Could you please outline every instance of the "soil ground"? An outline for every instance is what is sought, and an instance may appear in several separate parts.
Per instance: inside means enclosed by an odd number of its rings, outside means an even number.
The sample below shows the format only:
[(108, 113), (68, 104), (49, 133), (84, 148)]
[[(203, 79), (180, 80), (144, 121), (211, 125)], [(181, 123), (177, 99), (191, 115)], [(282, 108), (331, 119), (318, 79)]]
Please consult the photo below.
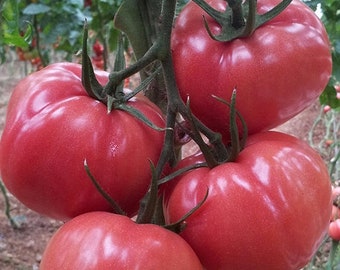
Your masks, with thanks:
[[(5, 204), (4, 197), (0, 192), (0, 269), (5, 270), (19, 270), (38, 269), (42, 254), (47, 243), (51, 236), (62, 223), (42, 216), (30, 210), (20, 203), (9, 193), (11, 209), (11, 214), (20, 225), (20, 229), (13, 229), (10, 224), (5, 214)], [(25, 74), (25, 67), (22, 62), (12, 61), (8, 64), (0, 65), (0, 135), (4, 124), (7, 103), (12, 90), (14, 86)], [(296, 136), (307, 141), (309, 132), (312, 126), (320, 112), (320, 107), (316, 101), (314, 104), (278, 129), (282, 131)], [(323, 136), (323, 130), (315, 132), (315, 136)]]

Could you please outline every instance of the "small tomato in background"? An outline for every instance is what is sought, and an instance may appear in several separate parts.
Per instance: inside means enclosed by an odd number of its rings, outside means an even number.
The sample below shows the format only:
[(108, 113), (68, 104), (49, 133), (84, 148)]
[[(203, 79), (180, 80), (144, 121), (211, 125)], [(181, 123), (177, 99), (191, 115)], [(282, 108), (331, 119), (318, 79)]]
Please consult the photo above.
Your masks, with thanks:
[(337, 219), (335, 220), (330, 223), (328, 233), (329, 235), (333, 240), (340, 241), (340, 219)]
[(104, 48), (103, 44), (102, 44), (97, 40), (96, 40), (93, 45), (92, 47), (94, 52), (95, 52), (96, 56), (102, 56), (104, 52)]

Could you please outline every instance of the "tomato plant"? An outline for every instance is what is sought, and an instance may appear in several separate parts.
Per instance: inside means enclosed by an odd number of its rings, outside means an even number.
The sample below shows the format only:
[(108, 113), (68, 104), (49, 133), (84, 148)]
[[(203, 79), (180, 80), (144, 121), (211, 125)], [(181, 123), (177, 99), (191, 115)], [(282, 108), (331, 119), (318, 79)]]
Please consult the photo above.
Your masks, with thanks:
[[(190, 105), (193, 113), (212, 129), (224, 135), (228, 140), (228, 112), (224, 106), (210, 96), (214, 95), (229, 100), (233, 89), (237, 87), (239, 104), (235, 105), (245, 119), (250, 134), (274, 127), (284, 122), (294, 116), (315, 101), (327, 84), (332, 71), (332, 66), (329, 41), (324, 26), (312, 10), (300, 1), (293, 0), (291, 4), (279, 15), (255, 30), (251, 36), (244, 38), (240, 38), (227, 42), (220, 42), (212, 39), (205, 26), (203, 16), (213, 34), (218, 34), (221, 30), (221, 26), (192, 1), (178, 15), (172, 35), (172, 52), (177, 84), (183, 99), (190, 97)], [(258, 1), (257, 11), (260, 15), (269, 10), (280, 2), (276, 0)], [(226, 9), (226, 1), (220, 0), (209, 0), (209, 4), (221, 11)]]
[[(208, 167), (191, 170), (179, 178), (171, 193), (166, 196), (165, 209), (166, 220), (171, 223), (177, 220), (196, 205), (204, 196), (208, 189), (209, 194), (205, 203), (191, 216), (186, 221), (186, 226), (181, 235), (193, 248), (206, 269), (299, 269), (306, 264), (317, 249), (327, 230), (332, 206), (330, 182), (327, 169), (323, 161), (317, 153), (305, 143), (292, 136), (275, 132), (265, 132), (250, 136), (246, 147), (239, 155), (236, 161), (219, 165), (210, 170)], [(203, 162), (202, 156), (196, 155), (191, 162)]]
[(328, 230), (329, 235), (333, 240), (340, 241), (340, 219), (336, 219), (336, 220), (330, 223), (329, 228), (329, 232)]
[(55, 234), (49, 242), (44, 253), (40, 267), (41, 270), (68, 269), (161, 269), (169, 269), (196, 270), (203, 269), (198, 258), (191, 248), (181, 237), (174, 233), (153, 224), (136, 224), (128, 218), (123, 216), (102, 212), (93, 212), (81, 215), (63, 225)]
[[(256, 0), (241, 1), (227, 0), (192, 0), (173, 23), (184, 0), (125, 0), (59, 1), (54, 6), (50, 0), (30, 3), (9, 0), (1, 9), (5, 23), (0, 25), (0, 32), (5, 34), (5, 44), (19, 47), (17, 56), (41, 67), (50, 61), (46, 56), (50, 48), (68, 53), (81, 52), (81, 65), (62, 63), (52, 65), (26, 78), (16, 86), (9, 104), (6, 123), (0, 146), (0, 170), (6, 187), (22, 202), (35, 211), (51, 217), (69, 221), (54, 235), (45, 252), (41, 265), (41, 269), (138, 268), (202, 269), (201, 261), (206, 269), (298, 269), (307, 263), (328, 231), (332, 205), (329, 175), (320, 157), (307, 145), (288, 135), (270, 132), (251, 135), (247, 142), (247, 125), (251, 134), (281, 124), (315, 100), (327, 83), (331, 72), (330, 44), (321, 21), (303, 4), (297, 0)], [(191, 137), (202, 153), (180, 161), (176, 169), (200, 162), (206, 162), (166, 184), (167, 171), (177, 164), (182, 145)], [(118, 45), (112, 72), (108, 73), (93, 70), (107, 68), (108, 53), (117, 41)], [(133, 93), (123, 90), (123, 85), (138, 73), (140, 82)], [(124, 52), (127, 44), (132, 46), (136, 59), (126, 66)], [(127, 213), (126, 217), (100, 211), (124, 213), (107, 202), (109, 196)], [(23, 16), (33, 23), (23, 27), (19, 22)], [(156, 224), (181, 233), (179, 237)], [(121, 110), (129, 108), (139, 119)], [(158, 131), (149, 128), (149, 124), (164, 128)], [(116, 40), (117, 29), (124, 33)], [(129, 219), (138, 211), (135, 222)], [(140, 246), (147, 241), (147, 248)], [(335, 104), (327, 102), (333, 109)], [(88, 44), (92, 49), (89, 55)]]
[[(88, 96), (81, 83), (81, 65), (69, 63), (58, 63), (50, 66), (23, 79), (15, 88), (8, 106), (7, 118), (0, 145), (0, 156), (1, 176), (8, 190), (28, 207), (42, 214), (58, 219), (66, 220), (82, 213), (95, 210), (111, 210), (110, 206), (89, 180), (84, 167), (85, 159), (92, 174), (107, 193), (129, 214), (133, 214), (138, 210), (139, 201), (147, 190), (150, 182), (151, 174), (149, 160), (156, 163), (163, 143), (164, 133), (152, 129), (133, 116), (121, 110), (114, 110), (108, 113), (104, 104)], [(129, 100), (128, 104), (141, 112), (156, 125), (164, 127), (164, 121), (160, 110), (143, 96), (138, 95)], [(108, 73), (96, 71), (97, 77), (102, 84), (107, 83)]]

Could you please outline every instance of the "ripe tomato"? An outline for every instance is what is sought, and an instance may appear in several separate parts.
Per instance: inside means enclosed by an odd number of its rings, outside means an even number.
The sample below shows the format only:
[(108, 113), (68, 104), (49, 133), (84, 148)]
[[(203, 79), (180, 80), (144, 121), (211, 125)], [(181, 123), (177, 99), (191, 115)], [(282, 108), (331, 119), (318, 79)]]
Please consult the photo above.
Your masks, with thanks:
[(329, 224), (329, 228), (328, 233), (329, 235), (333, 240), (340, 241), (340, 219), (337, 219), (333, 221)]
[(94, 51), (96, 56), (102, 56), (104, 52), (104, 46), (97, 40), (96, 40), (93, 45), (93, 47), (92, 45), (93, 51)]
[(41, 270), (57, 270), (62, 269), (66, 270), (81, 269), (86, 270), (95, 269), (99, 270), (106, 269), (140, 269), (197, 270), (202, 269), (201, 263), (192, 249), (179, 235), (153, 224), (136, 224), (127, 217), (103, 212), (93, 212), (81, 215), (68, 222), (59, 229), (54, 235), (49, 242), (43, 256), (40, 267)]
[[(270, 131), (250, 136), (247, 146), (239, 155), (235, 162), (222, 164), (212, 169), (206, 168), (201, 168), (190, 171), (179, 178), (171, 193), (166, 196), (165, 209), (165, 215), (168, 223), (175, 222), (198, 204), (209, 189), (208, 198), (196, 212), (186, 220), (186, 227), (181, 235), (192, 247), (206, 269), (259, 269), (294, 270), (302, 268), (311, 258), (327, 231), (332, 206), (330, 181), (327, 169), (320, 156), (305, 143), (292, 136)], [(202, 161), (203, 157), (196, 154), (192, 162)]]
[(94, 56), (90, 59), (92, 59), (92, 63), (95, 68), (102, 70), (104, 70), (104, 61), (103, 56)]
[[(207, 126), (223, 135), (227, 142), (229, 138), (229, 113), (227, 107), (214, 99), (211, 95), (217, 96), (226, 100), (230, 100), (233, 89), (237, 87), (237, 102), (236, 107), (245, 119), (251, 134), (274, 127), (293, 117), (315, 101), (327, 84), (332, 70), (331, 56), (328, 37), (323, 25), (316, 15), (302, 1), (293, 0), (291, 4), (279, 15), (256, 30), (252, 36), (222, 43), (214, 40), (209, 36), (204, 24), (202, 15), (206, 19), (212, 32), (216, 35), (220, 30), (220, 26), (191, 0), (179, 15), (176, 21), (172, 36), (172, 51), (176, 80), (182, 97), (185, 101), (190, 95), (190, 106), (194, 114), (200, 118)], [(258, 0), (257, 5), (257, 11), (261, 14), (269, 10), (282, 0)], [(219, 10), (226, 10), (226, 0), (210, 0), (206, 2)]]
[[(139, 201), (148, 189), (151, 177), (149, 160), (157, 162), (162, 146), (164, 136), (163, 132), (155, 131), (139, 120), (124, 111), (117, 110), (107, 113), (107, 107), (102, 103), (89, 97), (81, 83), (81, 66), (73, 63), (56, 63), (23, 79), (15, 88), (8, 105), (7, 117), (0, 144), (0, 166), (2, 179), (9, 191), (28, 207), (40, 213), (57, 219), (66, 220), (82, 213), (97, 210), (111, 210), (110, 206), (90, 181), (84, 168), (85, 158), (92, 174), (107, 193), (129, 214), (134, 214), (138, 209)], [(127, 103), (141, 112), (157, 126), (164, 127), (164, 119), (159, 109), (144, 96), (138, 95)], [(98, 79), (102, 84), (107, 82), (108, 72), (96, 71)]]

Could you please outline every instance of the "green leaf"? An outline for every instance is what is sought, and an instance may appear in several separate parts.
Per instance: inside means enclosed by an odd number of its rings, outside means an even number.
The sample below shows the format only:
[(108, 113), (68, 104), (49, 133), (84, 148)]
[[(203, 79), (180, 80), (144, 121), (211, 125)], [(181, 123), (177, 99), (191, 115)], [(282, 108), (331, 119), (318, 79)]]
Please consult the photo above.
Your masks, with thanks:
[(340, 100), (338, 99), (337, 98), (337, 93), (335, 88), (333, 84), (332, 86), (332, 83), (329, 83), (323, 92), (320, 96), (320, 103), (323, 105), (329, 105), (332, 109), (340, 108)]
[(143, 56), (145, 52), (149, 49), (148, 39), (147, 35), (145, 31), (143, 19), (141, 16), (139, 6), (138, 4), (139, 0), (127, 0), (122, 3), (115, 16), (114, 21), (114, 26), (118, 29), (122, 31), (127, 35), (132, 46), (134, 50), (136, 57), (139, 58)]
[(161, 1), (157, 0), (142, 1), (140, 0), (125, 0), (119, 8), (115, 16), (114, 21), (114, 26), (118, 29), (122, 31), (127, 35), (136, 55), (137, 59), (141, 58), (145, 53), (151, 46), (156, 37), (157, 33), (157, 27), (155, 23), (154, 18), (158, 18), (161, 8)]
[(13, 0), (7, 0), (2, 3), (1, 10), (1, 16), (0, 33), (3, 38), (2, 42), (2, 46), (5, 45), (15, 46), (24, 48), (28, 48), (32, 35), (32, 28), (29, 23), (26, 32), (22, 35), (20, 34), (19, 23), (19, 14), (18, 5), (17, 1)]
[(320, 0), (304, 0), (302, 1), (312, 9), (315, 11), (317, 7), (320, 2)]
[(43, 4), (40, 4), (32, 3), (28, 5), (22, 12), (27, 15), (35, 15), (48, 12), (51, 8), (50, 7)]
[(25, 48), (29, 45), (28, 44), (24, 39), (24, 38), (19, 35), (14, 34), (16, 35), (6, 34), (5, 32), (4, 37), (4, 43), (8, 45), (13, 46), (24, 48)]

